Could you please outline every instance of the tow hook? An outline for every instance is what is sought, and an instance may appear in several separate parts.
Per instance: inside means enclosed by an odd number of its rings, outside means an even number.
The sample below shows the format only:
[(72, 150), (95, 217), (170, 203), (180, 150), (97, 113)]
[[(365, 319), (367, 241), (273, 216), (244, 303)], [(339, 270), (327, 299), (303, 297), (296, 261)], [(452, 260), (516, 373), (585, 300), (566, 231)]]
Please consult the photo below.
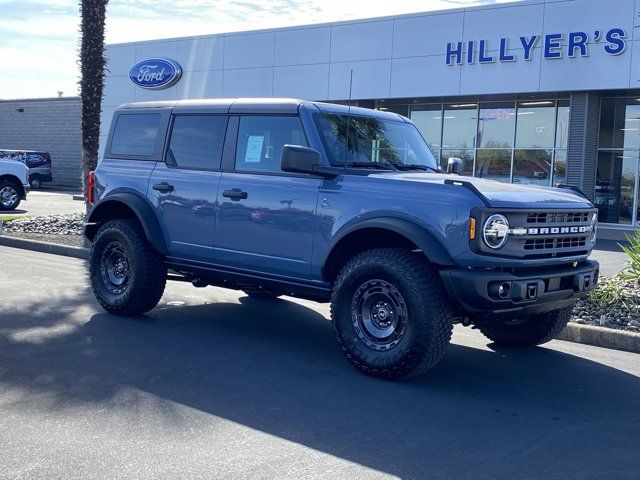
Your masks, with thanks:
[(594, 280), (593, 282), (594, 276), (590, 273), (587, 274), (579, 275), (575, 277), (574, 284), (574, 289), (579, 292), (586, 291), (593, 287)]

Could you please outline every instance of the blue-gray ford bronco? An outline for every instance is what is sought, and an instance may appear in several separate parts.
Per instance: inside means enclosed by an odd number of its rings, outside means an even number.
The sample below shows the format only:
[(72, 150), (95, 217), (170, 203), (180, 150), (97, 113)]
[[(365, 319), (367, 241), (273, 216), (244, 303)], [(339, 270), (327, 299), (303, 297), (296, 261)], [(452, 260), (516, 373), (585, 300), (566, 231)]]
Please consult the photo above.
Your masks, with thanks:
[(115, 111), (100, 165), (90, 174), (88, 201), (92, 206), (84, 232), (92, 244), (90, 267), (91, 286), (101, 306), (115, 315), (140, 315), (154, 308), (161, 299), (167, 280), (186, 281), (197, 287), (216, 286), (242, 290), (250, 297), (266, 302), (284, 295), (331, 303), (331, 317), (341, 350), (356, 368), (368, 374), (386, 378), (407, 378), (434, 367), (445, 353), (455, 323), (475, 326), (495, 344), (526, 347), (547, 342), (563, 329), (570, 317), (573, 304), (597, 284), (599, 263), (588, 259), (596, 238), (597, 210), (578, 189), (514, 185), (458, 175), (460, 164), (451, 158), (445, 174), (413, 122), (397, 114), (332, 104), (285, 99), (248, 99), (136, 103), (123, 105)]

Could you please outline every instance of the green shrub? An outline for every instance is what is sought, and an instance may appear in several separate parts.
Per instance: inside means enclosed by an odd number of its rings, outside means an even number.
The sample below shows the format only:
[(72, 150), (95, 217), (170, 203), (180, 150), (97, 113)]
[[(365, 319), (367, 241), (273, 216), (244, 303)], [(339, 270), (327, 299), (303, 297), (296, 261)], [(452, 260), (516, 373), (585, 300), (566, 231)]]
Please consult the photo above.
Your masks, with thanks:
[(632, 281), (636, 283), (640, 283), (640, 232), (637, 232), (632, 235), (627, 235), (628, 245), (619, 244), (623, 251), (627, 254), (629, 258), (627, 266), (622, 271), (619, 275), (620, 278), (627, 281)]
[(638, 301), (635, 295), (628, 295), (627, 293), (622, 287), (619, 280), (614, 277), (600, 282), (597, 287), (589, 292), (589, 299), (602, 308), (607, 307), (616, 303), (627, 303), (634, 304)]

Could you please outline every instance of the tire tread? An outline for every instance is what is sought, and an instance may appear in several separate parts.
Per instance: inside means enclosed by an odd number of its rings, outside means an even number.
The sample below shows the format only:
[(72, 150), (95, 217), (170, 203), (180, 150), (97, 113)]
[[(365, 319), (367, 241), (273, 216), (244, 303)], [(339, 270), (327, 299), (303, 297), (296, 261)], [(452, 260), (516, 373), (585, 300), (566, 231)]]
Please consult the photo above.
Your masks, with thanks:
[[(480, 324), (477, 328), (490, 340), (499, 345), (518, 347), (524, 347), (540, 345), (548, 342), (553, 339), (564, 329), (571, 318), (572, 314), (573, 306), (569, 306), (539, 315), (534, 316), (527, 320), (530, 324), (512, 326), (496, 323)], [(518, 326), (523, 327), (519, 331)]]
[[(106, 221), (99, 229), (94, 240), (91, 255), (90, 273), (92, 278), (91, 285), (96, 298), (101, 306), (110, 313), (118, 315), (140, 315), (153, 309), (158, 303), (163, 295), (166, 284), (167, 269), (160, 254), (156, 252), (148, 241), (140, 224), (134, 219), (123, 218)], [(125, 302), (118, 304), (108, 302), (102, 297), (94, 275), (100, 275), (99, 271), (100, 267), (99, 260), (96, 256), (101, 252), (93, 252), (101, 236), (106, 234), (110, 231), (117, 231), (127, 238), (133, 250), (132, 254), (139, 269), (135, 274), (138, 280), (133, 287), (134, 291), (129, 291)]]
[[(356, 256), (346, 263), (335, 281), (331, 299), (331, 317), (340, 348), (349, 361), (359, 370), (369, 375), (391, 379), (401, 379), (416, 376), (433, 367), (441, 360), (445, 353), (451, 338), (453, 326), (452, 309), (436, 269), (422, 254), (395, 248), (383, 248), (366, 251)], [(416, 302), (419, 311), (418, 318), (413, 320), (418, 322), (419, 332), (417, 336), (418, 341), (409, 354), (389, 370), (383, 370), (371, 367), (358, 360), (344, 343), (336, 325), (338, 295), (348, 276), (357, 268), (365, 267), (370, 264), (380, 264), (394, 268), (403, 278), (412, 279), (407, 285), (412, 295), (421, 300)]]

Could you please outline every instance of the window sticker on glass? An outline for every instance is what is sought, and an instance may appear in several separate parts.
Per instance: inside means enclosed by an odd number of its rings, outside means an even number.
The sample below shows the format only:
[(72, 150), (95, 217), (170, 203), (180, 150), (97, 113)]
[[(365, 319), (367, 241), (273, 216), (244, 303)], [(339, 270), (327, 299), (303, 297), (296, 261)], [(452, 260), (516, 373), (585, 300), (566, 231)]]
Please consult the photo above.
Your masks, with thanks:
[(264, 139), (264, 135), (250, 135), (247, 140), (245, 159), (244, 161), (247, 163), (260, 163), (261, 161)]

